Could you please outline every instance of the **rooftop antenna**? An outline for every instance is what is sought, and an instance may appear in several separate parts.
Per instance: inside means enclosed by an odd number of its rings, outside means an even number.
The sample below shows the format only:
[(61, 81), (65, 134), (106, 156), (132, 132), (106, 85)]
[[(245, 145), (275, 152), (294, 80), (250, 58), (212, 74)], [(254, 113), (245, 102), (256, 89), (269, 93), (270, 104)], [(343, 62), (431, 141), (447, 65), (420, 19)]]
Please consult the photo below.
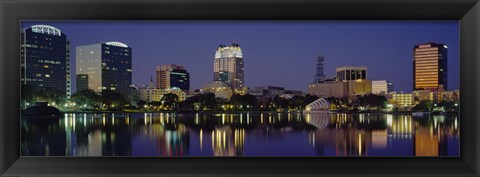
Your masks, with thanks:
[(314, 83), (320, 83), (325, 81), (324, 69), (323, 65), (324, 67), (323, 61), (324, 63), (324, 56), (320, 55), (317, 56), (316, 73), (314, 77)]

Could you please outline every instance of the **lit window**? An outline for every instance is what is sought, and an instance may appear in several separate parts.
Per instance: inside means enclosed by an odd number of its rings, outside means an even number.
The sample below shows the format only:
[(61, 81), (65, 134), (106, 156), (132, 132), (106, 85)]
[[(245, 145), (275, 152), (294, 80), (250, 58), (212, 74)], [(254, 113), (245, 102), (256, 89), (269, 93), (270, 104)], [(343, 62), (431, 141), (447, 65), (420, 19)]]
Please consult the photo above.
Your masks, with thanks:
[(49, 78), (50, 76), (50, 74), (45, 74), (45, 77)]
[(49, 68), (49, 66), (48, 65), (44, 65), (44, 68)]

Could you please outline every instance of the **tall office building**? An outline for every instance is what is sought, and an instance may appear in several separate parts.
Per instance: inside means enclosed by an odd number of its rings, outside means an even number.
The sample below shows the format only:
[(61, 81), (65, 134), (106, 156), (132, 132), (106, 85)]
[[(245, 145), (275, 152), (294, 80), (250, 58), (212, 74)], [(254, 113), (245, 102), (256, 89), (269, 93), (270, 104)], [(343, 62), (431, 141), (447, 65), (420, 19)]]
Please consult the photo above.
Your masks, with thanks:
[(76, 74), (88, 74), (88, 88), (93, 90), (98, 93), (102, 93), (104, 91), (112, 91), (120, 93), (127, 99), (130, 92), (130, 86), (132, 83), (132, 49), (123, 43), (117, 42), (105, 42), (107, 43), (102, 43), (80, 46), (76, 47)]
[(431, 43), (420, 44), (415, 46), (413, 50), (414, 55), (413, 66), (413, 90), (423, 90), (438, 91), (447, 90), (447, 49), (448, 47), (444, 44)]
[(239, 45), (234, 43), (228, 47), (224, 45), (219, 45), (215, 54), (214, 65), (214, 81), (223, 83), (227, 86), (232, 88), (236, 90), (241, 90), (244, 86), (244, 67), (242, 51)]
[(190, 83), (189, 74), (185, 68), (185, 67), (179, 65), (171, 64), (166, 64), (168, 65), (164, 65), (158, 66), (156, 68), (156, 81), (157, 83), (156, 88), (163, 89), (178, 88), (182, 90), (190, 90)]
[(318, 56), (317, 58), (316, 73), (314, 77), (314, 83), (320, 83), (324, 81), (325, 79), (324, 70), (323, 65), (324, 67), (323, 61), (324, 63), (324, 56)]
[(32, 26), (21, 30), (21, 42), (20, 46), (21, 50), (21, 80), (23, 84), (30, 85), (34, 91), (43, 91), (47, 89), (54, 89), (64, 94), (68, 98), (71, 94), (70, 57), (70, 48), (69, 39), (59, 29), (52, 26), (44, 25), (34, 25)]
[(346, 66), (345, 66), (336, 69), (336, 80), (339, 81), (345, 81), (363, 79), (367, 79), (367, 67)]

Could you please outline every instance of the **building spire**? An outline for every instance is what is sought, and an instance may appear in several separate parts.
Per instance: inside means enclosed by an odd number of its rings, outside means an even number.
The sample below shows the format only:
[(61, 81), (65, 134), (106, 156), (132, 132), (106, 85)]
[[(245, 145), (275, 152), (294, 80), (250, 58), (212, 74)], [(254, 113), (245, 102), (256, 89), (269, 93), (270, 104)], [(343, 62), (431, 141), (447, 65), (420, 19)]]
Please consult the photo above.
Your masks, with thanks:
[(153, 88), (154, 87), (153, 82), (153, 76), (151, 76), (151, 79), (149, 84), (149, 88)]

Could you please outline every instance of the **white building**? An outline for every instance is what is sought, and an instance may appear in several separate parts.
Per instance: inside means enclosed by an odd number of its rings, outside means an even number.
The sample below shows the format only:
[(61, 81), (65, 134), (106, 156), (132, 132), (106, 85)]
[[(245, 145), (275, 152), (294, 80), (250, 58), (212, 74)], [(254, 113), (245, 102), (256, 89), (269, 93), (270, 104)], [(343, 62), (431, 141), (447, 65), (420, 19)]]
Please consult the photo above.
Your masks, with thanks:
[(149, 86), (147, 87), (145, 86), (141, 88), (135, 89), (132, 91), (132, 95), (134, 102), (140, 101), (151, 102), (160, 102), (162, 98), (165, 94), (173, 94), (177, 95), (179, 99), (178, 101), (184, 101), (186, 98), (186, 93), (180, 89), (175, 87), (170, 89), (158, 89), (153, 85), (153, 81), (151, 81)]

